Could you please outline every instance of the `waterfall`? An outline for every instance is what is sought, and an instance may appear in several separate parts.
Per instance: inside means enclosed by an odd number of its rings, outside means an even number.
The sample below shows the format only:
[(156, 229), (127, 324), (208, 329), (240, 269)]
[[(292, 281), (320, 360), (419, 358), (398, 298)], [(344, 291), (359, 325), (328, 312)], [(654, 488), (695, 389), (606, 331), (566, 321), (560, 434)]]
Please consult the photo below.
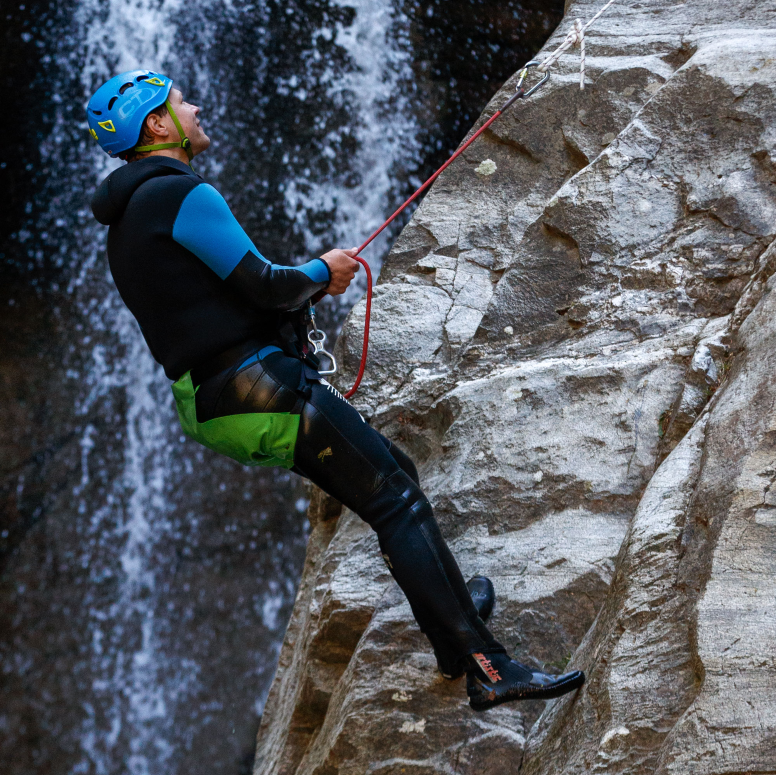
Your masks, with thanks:
[[(183, 769), (197, 736), (208, 730), (225, 738), (214, 763), (229, 771), (229, 745), (234, 759), (245, 758), (266, 693), (294, 592), (304, 538), (304, 497), (287, 473), (247, 471), (219, 461), (220, 477), (206, 475), (202, 492), (245, 488), (251, 478), (260, 485), (233, 518), (250, 534), (252, 501), (262, 502), (272, 491), (283, 493), (289, 520), (297, 522), (289, 541), (277, 527), (264, 537), (269, 553), (295, 547), (293, 562), (262, 569), (266, 575), (260, 595), (251, 595), (252, 577), (242, 579), (247, 625), (266, 631), (262, 644), (251, 643), (243, 700), (230, 708), (213, 688), (214, 674), (230, 675), (230, 649), (221, 650), (216, 634), (211, 645), (187, 651), (174, 643), (183, 631), (176, 619), (196, 616), (173, 587), (181, 554), (210, 544), (198, 503), (180, 495), (201, 478), (200, 466), (213, 464), (213, 456), (181, 438), (166, 378), (150, 356), (137, 327), (111, 283), (105, 258), (104, 229), (93, 222), (85, 206), (95, 185), (117, 164), (86, 138), (82, 106), (97, 86), (116, 72), (143, 67), (171, 74), (179, 86), (204, 104), (202, 121), (216, 141), (210, 154), (197, 167), (235, 203), (235, 211), (249, 217), (258, 246), (272, 257), (278, 238), (262, 245), (260, 203), (241, 202), (240, 184), (252, 175), (249, 188), (266, 185), (267, 169), (246, 125), (238, 133), (219, 135), (220, 124), (230, 125), (241, 79), (222, 77), (241, 53), (240, 45), (225, 52), (222, 37), (237, 26), (248, 27), (260, 56), (278, 25), (275, 5), (140, 0), (82, 0), (53, 45), (62, 78), (56, 93), (70, 96), (55, 103), (55, 126), (40, 148), (50, 175), (40, 199), (49, 201), (38, 222), (38, 230), (58, 224), (69, 232), (51, 241), (59, 259), (79, 338), (67, 361), (79, 438), (79, 474), (73, 485), (74, 559), (84, 577), (75, 615), (83, 638), (77, 673), (79, 722), (72, 734), (80, 754), (70, 767), (75, 772), (169, 772)], [(386, 0), (360, 0), (354, 7), (317, 2), (285, 6), (285, 10), (321, 18), (298, 43), (300, 68), (272, 81), (271, 67), (262, 62), (249, 76), (259, 82), (263, 98), (248, 113), (259, 127), (268, 110), (267, 93), (296, 97), (300, 110), (311, 109), (322, 115), (320, 130), (314, 130), (316, 148), (330, 163), (325, 178), (306, 149), (284, 150), (273, 184), (281, 193), (276, 206), (295, 235), (293, 254), (278, 258), (297, 262), (338, 244), (349, 245), (379, 222), (390, 203), (396, 169), (411, 170), (417, 161), (416, 129), (408, 105), (394, 98), (400, 80), (409, 80), (408, 53), (400, 48), (405, 21)], [(260, 166), (247, 170), (243, 179), (229, 181), (229, 160), (250, 153)], [(354, 117), (345, 127), (323, 114), (327, 104)], [(316, 41), (338, 55), (322, 67)], [(263, 142), (289, 148), (282, 130)], [(342, 164), (336, 159), (345, 141), (351, 152)], [(214, 608), (235, 606), (224, 594)], [(372, 255), (378, 264), (386, 242)]]

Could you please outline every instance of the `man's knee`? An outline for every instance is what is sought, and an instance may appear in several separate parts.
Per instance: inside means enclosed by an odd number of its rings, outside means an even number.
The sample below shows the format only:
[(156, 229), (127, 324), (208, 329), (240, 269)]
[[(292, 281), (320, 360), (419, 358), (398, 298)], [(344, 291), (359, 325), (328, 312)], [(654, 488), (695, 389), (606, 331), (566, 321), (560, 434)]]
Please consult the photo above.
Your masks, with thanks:
[(359, 516), (363, 519), (379, 534), (383, 535), (386, 531), (390, 532), (391, 524), (410, 516), (422, 520), (433, 516), (430, 504), (417, 483), (402, 469), (387, 477), (358, 511)]

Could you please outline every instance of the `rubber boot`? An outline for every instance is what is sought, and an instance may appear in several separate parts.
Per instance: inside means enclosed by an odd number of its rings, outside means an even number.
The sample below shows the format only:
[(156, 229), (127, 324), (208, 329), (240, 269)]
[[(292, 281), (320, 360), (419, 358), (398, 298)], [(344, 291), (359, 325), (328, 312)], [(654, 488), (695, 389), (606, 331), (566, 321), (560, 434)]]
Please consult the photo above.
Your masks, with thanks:
[(477, 711), (484, 711), (506, 702), (522, 700), (530, 700), (555, 698), (578, 689), (584, 684), (585, 678), (583, 671), (574, 671), (556, 676), (533, 670), (502, 653), (492, 654), (475, 653), (471, 656), (467, 673), (467, 692), (471, 708)]

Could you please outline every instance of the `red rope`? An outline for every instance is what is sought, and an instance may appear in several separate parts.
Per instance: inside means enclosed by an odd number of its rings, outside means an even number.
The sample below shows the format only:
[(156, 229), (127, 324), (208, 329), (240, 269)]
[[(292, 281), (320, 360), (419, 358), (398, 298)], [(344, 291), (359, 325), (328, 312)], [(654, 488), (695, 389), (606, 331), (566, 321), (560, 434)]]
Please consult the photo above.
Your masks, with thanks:
[[(435, 179), (492, 124), (514, 100), (510, 100), (501, 110), (496, 111), (492, 117), (476, 132), (383, 223), (357, 250), (357, 254), (361, 253), (382, 231), (396, 219), (400, 213), (431, 185)], [(361, 359), (358, 373), (353, 386), (344, 396), (348, 399), (354, 395), (360, 385), (364, 372), (367, 358), (372, 296), (372, 277), (370, 268), (364, 259), (357, 255), (355, 259), (364, 266), (367, 274), (367, 296), (364, 334)]]
[(353, 386), (349, 391), (344, 394), (345, 398), (348, 399), (354, 395), (360, 384), (364, 374), (367, 356), (370, 324), (372, 296), (372, 276), (370, 267), (361, 257), (357, 256), (356, 260), (363, 265), (367, 275), (367, 287), (366, 306), (364, 330), (361, 359), (357, 376)]

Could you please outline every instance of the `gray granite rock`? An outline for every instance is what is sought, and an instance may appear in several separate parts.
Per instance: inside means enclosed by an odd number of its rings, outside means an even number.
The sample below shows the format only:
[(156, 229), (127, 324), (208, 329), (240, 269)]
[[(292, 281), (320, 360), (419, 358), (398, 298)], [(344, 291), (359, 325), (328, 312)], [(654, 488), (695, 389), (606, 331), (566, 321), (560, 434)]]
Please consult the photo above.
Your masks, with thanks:
[[(375, 295), (369, 369), (354, 403), (373, 425), (409, 451), (420, 465), (421, 482), (465, 574), (486, 573), (494, 582), (498, 598), (491, 629), (520, 660), (550, 671), (584, 667), (590, 680), (580, 692), (548, 704), (511, 704), (476, 716), (467, 706), (463, 681), (444, 681), (399, 589), (387, 574), (370, 530), (319, 493), (310, 508), (314, 528), (302, 585), (258, 739), (257, 773), (552, 772), (758, 772), (776, 770), (772, 743), (776, 716), (774, 567), (776, 352), (775, 244), (776, 2), (694, 0), (689, 4), (619, 0), (587, 36), (588, 87), (579, 91), (576, 53), (563, 56), (547, 87), (503, 117), (439, 179), (393, 247)], [(356, 306), (338, 343), (345, 387), (357, 366), (364, 306)], [(575, 17), (590, 18), (600, 2), (573, 2), (545, 51), (556, 47)], [(515, 87), (512, 78), (484, 111), (483, 122)]]

